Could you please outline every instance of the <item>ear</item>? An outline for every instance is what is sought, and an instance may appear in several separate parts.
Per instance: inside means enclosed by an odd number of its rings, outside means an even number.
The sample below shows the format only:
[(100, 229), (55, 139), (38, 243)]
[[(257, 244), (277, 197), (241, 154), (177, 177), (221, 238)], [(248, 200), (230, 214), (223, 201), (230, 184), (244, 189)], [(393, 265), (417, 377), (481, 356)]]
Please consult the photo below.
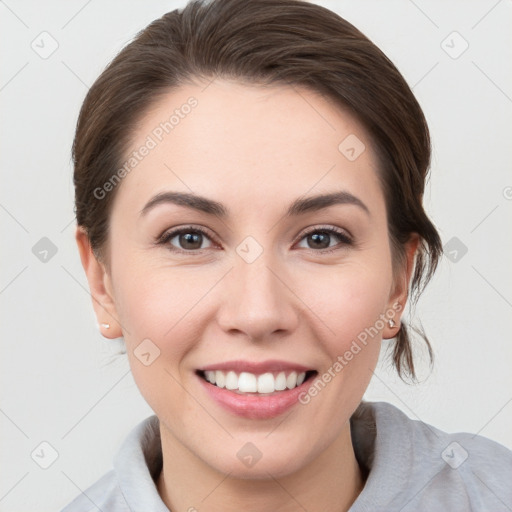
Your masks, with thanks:
[(88, 235), (82, 227), (78, 226), (76, 230), (75, 237), (80, 255), (81, 262), (86, 274), (89, 285), (93, 306), (102, 335), (107, 338), (114, 339), (122, 336), (122, 331), (119, 323), (112, 290), (111, 278), (105, 267), (96, 257), (92, 250)]
[(401, 328), (400, 321), (402, 315), (408, 298), (409, 290), (409, 285), (415, 264), (415, 259), (419, 243), (419, 235), (413, 233), (408, 241), (405, 245), (405, 259), (400, 268), (396, 270), (390, 295), (389, 301), (387, 307), (387, 312), (394, 312), (392, 319), (395, 325), (391, 327), (387, 322), (383, 334), (384, 339), (389, 339), (395, 337)]

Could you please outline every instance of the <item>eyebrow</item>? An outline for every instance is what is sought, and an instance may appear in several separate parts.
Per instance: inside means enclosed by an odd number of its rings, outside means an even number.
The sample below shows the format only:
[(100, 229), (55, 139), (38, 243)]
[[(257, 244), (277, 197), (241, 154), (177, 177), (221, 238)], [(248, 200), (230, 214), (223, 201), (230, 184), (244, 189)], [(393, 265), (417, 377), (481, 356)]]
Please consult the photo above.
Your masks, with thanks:
[[(140, 216), (143, 216), (158, 205), (170, 203), (199, 211), (207, 214), (225, 218), (229, 215), (228, 209), (220, 203), (205, 197), (189, 193), (175, 192), (168, 191), (160, 193), (151, 198), (140, 212)], [(289, 217), (320, 210), (338, 204), (345, 204), (357, 206), (370, 215), (368, 207), (358, 198), (352, 194), (346, 191), (336, 192), (296, 199), (289, 207), (284, 216)]]

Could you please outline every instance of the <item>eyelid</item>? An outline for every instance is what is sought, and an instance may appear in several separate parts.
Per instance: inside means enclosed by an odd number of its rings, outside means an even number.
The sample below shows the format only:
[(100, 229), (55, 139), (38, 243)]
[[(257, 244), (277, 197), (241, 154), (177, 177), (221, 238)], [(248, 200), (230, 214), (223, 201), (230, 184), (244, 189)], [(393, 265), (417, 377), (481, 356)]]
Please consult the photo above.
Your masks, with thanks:
[[(352, 235), (345, 229), (330, 225), (314, 225), (304, 229), (297, 238), (293, 245), (294, 246), (310, 234), (318, 232), (324, 232), (338, 236), (342, 242), (330, 248), (318, 249), (308, 249), (316, 253), (328, 253), (340, 249), (340, 246), (354, 245), (354, 240)], [(217, 246), (221, 245), (216, 241), (216, 237), (211, 235), (208, 229), (201, 226), (189, 225), (184, 226), (167, 229), (156, 239), (156, 245), (165, 245), (173, 238), (183, 233), (192, 232), (196, 232), (200, 233)], [(186, 250), (172, 246), (171, 252), (186, 254), (200, 254), (207, 249)]]
[[(184, 225), (184, 226), (167, 229), (159, 236), (156, 239), (156, 245), (162, 245), (166, 244), (173, 238), (183, 233), (192, 232), (196, 232), (200, 233), (211, 241), (214, 245), (219, 245), (214, 236), (210, 234), (209, 230), (203, 227), (191, 225)], [(190, 250), (186, 250), (178, 248), (173, 246), (172, 252), (191, 254), (192, 253), (199, 253), (206, 249)]]
[[(314, 225), (302, 231), (298, 238), (298, 243), (305, 237), (312, 233), (318, 232), (322, 232), (333, 233), (342, 239), (345, 244), (354, 244), (354, 238), (348, 230), (340, 228), (335, 226), (329, 225)], [(320, 250), (314, 252), (322, 252)]]

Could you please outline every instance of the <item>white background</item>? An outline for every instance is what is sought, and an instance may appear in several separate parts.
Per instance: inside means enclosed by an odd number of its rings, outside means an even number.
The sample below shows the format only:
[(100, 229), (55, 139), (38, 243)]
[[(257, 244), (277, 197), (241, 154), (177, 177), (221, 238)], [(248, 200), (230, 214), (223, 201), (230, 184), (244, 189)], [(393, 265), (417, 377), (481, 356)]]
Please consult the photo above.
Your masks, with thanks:
[[(89, 87), (112, 57), (148, 22), (185, 3), (169, 1), (22, 1), (8, 0), (0, 2), (1, 73), (0, 77), (1, 127), (1, 167), (0, 218), (2, 229), (2, 257), (0, 271), (0, 296), (2, 337), (0, 422), (2, 445), (0, 472), (0, 511), (57, 511), (111, 468), (112, 457), (131, 428), (152, 412), (141, 398), (129, 372), (126, 356), (115, 357), (116, 342), (104, 340), (96, 329), (89, 292), (74, 240), (73, 188), (70, 150), (79, 108)], [(384, 362), (379, 365), (365, 399), (390, 401), (410, 416), (450, 432), (477, 432), (512, 448), (512, 347), (511, 343), (512, 275), (511, 199), (512, 83), (512, 4), (507, 0), (450, 1), (338, 1), (318, 2), (340, 13), (372, 39), (393, 60), (415, 92), (427, 116), (433, 137), (434, 155), (426, 206), (445, 243), (456, 236), (469, 250), (455, 264), (445, 254), (436, 275), (416, 310), (431, 340), (437, 358), (433, 373), (421, 368), (422, 382), (417, 386), (404, 385)], [(40, 468), (30, 455), (45, 440), (58, 452), (58, 459), (47, 469)], [(43, 60), (30, 45), (45, 30), (59, 43), (56, 52)], [(42, 237), (50, 238), (58, 252), (44, 264), (31, 251)], [(455, 60), (445, 50), (457, 53), (465, 42), (451, 32), (457, 31), (470, 47)]]

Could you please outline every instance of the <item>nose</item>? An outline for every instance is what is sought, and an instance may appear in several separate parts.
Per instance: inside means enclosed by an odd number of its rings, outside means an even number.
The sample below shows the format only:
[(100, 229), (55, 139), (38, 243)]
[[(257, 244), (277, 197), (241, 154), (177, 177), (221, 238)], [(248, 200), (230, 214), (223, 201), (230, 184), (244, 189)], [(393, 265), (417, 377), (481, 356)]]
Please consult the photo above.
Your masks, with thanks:
[(265, 251), (256, 261), (249, 263), (238, 257), (233, 268), (226, 277), (225, 288), (225, 298), (218, 312), (218, 325), (227, 333), (247, 338), (253, 341), (264, 341), (293, 332), (298, 325), (299, 317), (298, 302), (295, 297), (286, 278), (286, 273), (279, 269), (274, 260), (265, 256)]

